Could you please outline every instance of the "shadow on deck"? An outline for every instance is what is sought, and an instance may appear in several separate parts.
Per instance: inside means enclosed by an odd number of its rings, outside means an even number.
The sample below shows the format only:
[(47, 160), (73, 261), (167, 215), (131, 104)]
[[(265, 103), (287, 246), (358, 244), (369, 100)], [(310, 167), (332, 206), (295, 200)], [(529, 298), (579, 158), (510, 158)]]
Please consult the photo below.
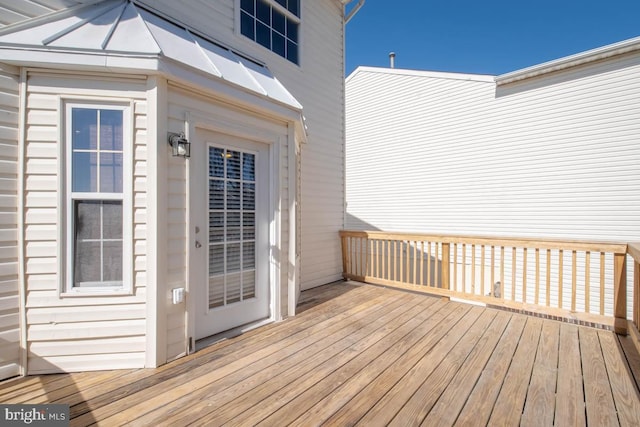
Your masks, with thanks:
[(298, 316), (216, 344), (160, 368), (28, 377), (0, 383), (0, 401), (4, 403), (68, 403), (71, 407), (72, 425), (223, 425), (355, 425), (549, 425), (640, 425), (640, 395), (638, 388), (640, 358), (630, 337), (619, 337), (611, 332), (381, 287), (349, 282), (324, 286), (302, 293)]

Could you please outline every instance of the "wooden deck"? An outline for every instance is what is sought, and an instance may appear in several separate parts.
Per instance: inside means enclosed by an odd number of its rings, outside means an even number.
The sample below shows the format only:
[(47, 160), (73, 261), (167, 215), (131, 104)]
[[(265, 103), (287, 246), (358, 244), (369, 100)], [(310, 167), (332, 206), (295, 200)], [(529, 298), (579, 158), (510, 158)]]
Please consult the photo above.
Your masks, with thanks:
[(299, 316), (218, 343), (160, 368), (27, 377), (0, 383), (0, 403), (66, 403), (71, 405), (72, 425), (228, 425), (301, 426), (320, 425), (474, 425), (640, 425), (640, 398), (637, 382), (640, 371), (640, 359), (630, 337), (618, 337), (610, 332), (386, 288), (353, 283), (328, 285), (303, 293)]

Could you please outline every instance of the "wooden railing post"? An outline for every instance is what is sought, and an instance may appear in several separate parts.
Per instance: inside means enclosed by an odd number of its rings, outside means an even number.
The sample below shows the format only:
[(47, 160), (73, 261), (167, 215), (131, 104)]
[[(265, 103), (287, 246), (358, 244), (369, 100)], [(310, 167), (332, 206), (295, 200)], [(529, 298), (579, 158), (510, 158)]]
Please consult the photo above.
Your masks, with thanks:
[(442, 272), (441, 276), (442, 288), (449, 290), (450, 288), (450, 243), (446, 243), (442, 242), (442, 257), (441, 266)]
[(626, 275), (626, 253), (615, 253), (614, 256), (614, 329), (616, 333), (623, 335), (627, 335), (627, 295), (626, 288), (627, 284)]
[(634, 279), (633, 310), (633, 321), (635, 325), (636, 329), (640, 330), (640, 263), (634, 259)]

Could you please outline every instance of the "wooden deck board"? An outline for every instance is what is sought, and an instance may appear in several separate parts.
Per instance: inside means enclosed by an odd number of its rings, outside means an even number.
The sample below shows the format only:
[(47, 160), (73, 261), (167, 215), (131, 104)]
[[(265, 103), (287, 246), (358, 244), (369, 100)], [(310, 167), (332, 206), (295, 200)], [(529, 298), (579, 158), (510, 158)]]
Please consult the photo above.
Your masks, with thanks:
[(462, 304), (393, 289), (344, 282), (303, 292), (298, 316), (214, 344), (198, 352), (155, 369), (126, 370), (24, 377), (0, 383), (0, 402), (65, 403), (71, 405), (72, 425), (138, 426), (163, 425), (334, 425), (471, 425), (640, 425), (640, 395), (633, 372), (640, 372), (639, 361), (627, 339), (609, 332), (493, 309)]

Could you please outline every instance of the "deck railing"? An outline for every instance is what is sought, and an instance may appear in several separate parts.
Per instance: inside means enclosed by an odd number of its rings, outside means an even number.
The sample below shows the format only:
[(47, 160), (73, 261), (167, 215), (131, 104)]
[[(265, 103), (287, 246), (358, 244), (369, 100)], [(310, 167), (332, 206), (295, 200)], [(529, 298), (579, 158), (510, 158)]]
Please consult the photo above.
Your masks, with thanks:
[[(381, 232), (377, 231), (341, 231), (344, 278), (376, 284), (388, 285), (470, 300), (544, 316), (555, 317), (578, 323), (611, 326), (616, 332), (624, 334), (627, 330), (627, 290), (633, 294), (632, 318), (636, 328), (640, 325), (639, 276), (640, 246), (617, 243), (577, 241), (547, 239), (543, 240), (496, 237), (473, 237)], [(634, 260), (633, 284), (627, 285), (627, 256)]]

